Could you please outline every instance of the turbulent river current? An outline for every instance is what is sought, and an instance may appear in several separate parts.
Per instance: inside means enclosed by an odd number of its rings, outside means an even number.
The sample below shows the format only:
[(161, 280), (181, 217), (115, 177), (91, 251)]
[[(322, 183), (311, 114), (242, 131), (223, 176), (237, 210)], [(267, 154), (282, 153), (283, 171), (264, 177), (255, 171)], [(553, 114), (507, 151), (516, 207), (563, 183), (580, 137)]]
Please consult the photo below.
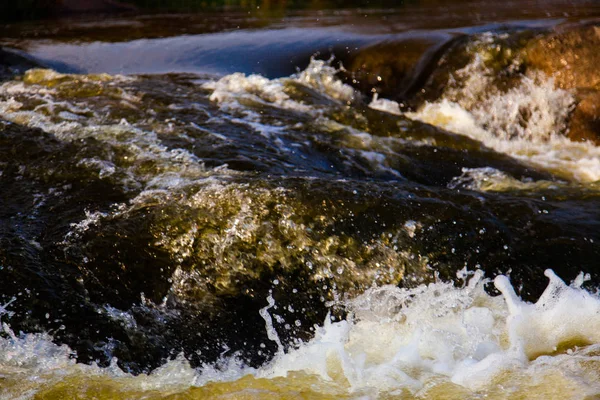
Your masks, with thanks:
[[(599, 398), (600, 390), (600, 128), (596, 140), (570, 136), (585, 99), (600, 90), (600, 80), (578, 72), (584, 56), (560, 58), (563, 67), (553, 72), (534, 66), (536, 43), (570, 32), (595, 32), (600, 41), (600, 6), (593, 2), (452, 2), (423, 1), (385, 9), (294, 10), (271, 14), (259, 9), (177, 15), (116, 16), (107, 19), (81, 18), (3, 25), (1, 44), (0, 128), (0, 399), (332, 399)], [(584, 84), (564, 80), (569, 70)]]

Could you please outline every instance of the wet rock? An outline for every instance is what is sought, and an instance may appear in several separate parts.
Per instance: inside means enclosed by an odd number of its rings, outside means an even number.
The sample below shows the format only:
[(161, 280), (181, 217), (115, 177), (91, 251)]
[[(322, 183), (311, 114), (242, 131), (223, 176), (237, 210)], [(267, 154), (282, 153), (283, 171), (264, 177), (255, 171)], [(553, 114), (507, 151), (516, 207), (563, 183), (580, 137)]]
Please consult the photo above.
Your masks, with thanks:
[(406, 101), (411, 98), (416, 91), (420, 90), (427, 78), (436, 66), (437, 62), (451, 44), (456, 37), (453, 35), (440, 33), (423, 36), (394, 39), (368, 46), (350, 55), (349, 59), (343, 60), (346, 70), (346, 80), (364, 94), (378, 93), (381, 97), (402, 101)]
[(545, 35), (532, 40), (526, 49), (526, 57), (528, 66), (542, 71), (553, 76), (558, 87), (565, 89), (578, 88), (592, 88), (600, 85), (600, 51), (600, 25), (586, 25), (588, 26), (568, 27), (549, 35)]
[(571, 119), (570, 128), (567, 134), (571, 140), (580, 141), (590, 141), (600, 145), (600, 91), (592, 91), (582, 96), (573, 113)]
[(24, 55), (14, 51), (11, 51), (0, 48), (0, 81), (9, 79), (15, 75), (20, 74), (32, 68), (38, 68), (42, 66), (40, 64)]
[(528, 68), (541, 71), (553, 77), (557, 86), (564, 89), (576, 89), (579, 100), (571, 116), (570, 125), (566, 135), (573, 140), (580, 141), (590, 141), (600, 144), (600, 67), (600, 51), (600, 25), (597, 23), (580, 26), (566, 26), (548, 35), (539, 36), (531, 41), (525, 50), (525, 57)]

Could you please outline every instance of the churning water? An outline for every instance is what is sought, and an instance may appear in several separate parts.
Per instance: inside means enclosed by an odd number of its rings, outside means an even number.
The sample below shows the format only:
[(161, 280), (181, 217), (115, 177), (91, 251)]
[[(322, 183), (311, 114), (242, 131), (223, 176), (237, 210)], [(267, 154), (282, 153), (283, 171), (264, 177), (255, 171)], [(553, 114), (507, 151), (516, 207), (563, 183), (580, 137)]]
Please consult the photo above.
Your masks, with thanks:
[[(25, 57), (35, 68), (14, 69), (0, 85), (0, 277), (1, 286), (0, 397), (9, 399), (118, 398), (363, 399), (390, 398), (594, 398), (600, 395), (600, 273), (600, 147), (592, 141), (574, 141), (565, 136), (579, 93), (556, 84), (552, 76), (523, 67), (522, 42), (568, 21), (575, 25), (598, 14), (593, 5), (582, 3), (565, 16), (551, 3), (545, 13), (514, 15), (499, 5), (496, 14), (456, 22), (436, 14), (429, 25), (414, 17), (430, 11), (425, 5), (406, 9), (301, 13), (286, 20), (269, 18), (264, 26), (240, 17), (215, 32), (109, 39), (93, 36), (105, 25), (84, 24), (76, 28), (92, 37), (74, 42), (60, 35), (76, 25), (49, 27), (33, 40), (28, 25), (14, 27), (5, 41), (14, 57)], [(380, 49), (363, 64), (404, 57), (388, 44), (425, 43), (408, 81), (423, 83), (415, 93), (396, 96), (377, 89), (363, 91), (347, 67), (362, 49)], [(153, 25), (162, 16), (108, 24), (109, 29)], [(390, 77), (374, 74), (375, 83)]]

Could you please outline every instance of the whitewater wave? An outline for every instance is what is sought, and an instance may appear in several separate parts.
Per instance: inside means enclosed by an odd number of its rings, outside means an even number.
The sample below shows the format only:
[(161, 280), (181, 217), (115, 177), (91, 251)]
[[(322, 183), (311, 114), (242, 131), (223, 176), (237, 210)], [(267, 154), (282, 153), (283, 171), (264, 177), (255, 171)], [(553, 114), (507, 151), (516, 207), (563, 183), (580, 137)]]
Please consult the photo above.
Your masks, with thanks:
[[(266, 393), (283, 395), (302, 390), (356, 397), (404, 396), (460, 398), (482, 395), (494, 398), (551, 393), (559, 397), (578, 398), (600, 394), (598, 370), (600, 364), (600, 296), (581, 288), (587, 277), (582, 274), (569, 286), (548, 269), (545, 274), (549, 279), (548, 287), (536, 303), (527, 303), (518, 297), (506, 276), (496, 276), (493, 283), (503, 296), (491, 296), (483, 289), (489, 282), (480, 271), (470, 272), (463, 270), (458, 276), (467, 283), (462, 286), (441, 282), (405, 289), (389, 286), (375, 287), (354, 299), (343, 302), (350, 315), (343, 320), (334, 322), (327, 318), (323, 326), (317, 327), (314, 339), (285, 352), (282, 347), (270, 363), (258, 369), (247, 367), (233, 355), (215, 364), (193, 369), (181, 355), (151, 373), (133, 376), (121, 371), (114, 360), (110, 368), (78, 364), (72, 359), (73, 352), (66, 347), (53, 344), (48, 334), (15, 334), (4, 324), (6, 337), (0, 340), (0, 367), (5, 383), (0, 391), (4, 397), (20, 392), (20, 398), (30, 398), (43, 393), (67, 393), (66, 387), (78, 392), (84, 387), (110, 388), (111, 393), (139, 398), (153, 394), (186, 393), (191, 397), (210, 394), (243, 394), (252, 398), (255, 387), (262, 385)], [(270, 320), (275, 302), (271, 299), (262, 311), (271, 340), (280, 341)]]
[[(449, 84), (444, 94), (437, 101), (427, 102), (415, 111), (404, 113), (409, 118), (428, 123), (472, 138), (499, 152), (504, 153), (535, 167), (542, 168), (566, 180), (588, 183), (600, 180), (600, 147), (588, 142), (573, 142), (564, 135), (567, 119), (575, 103), (573, 93), (555, 87), (553, 79), (539, 74), (522, 75), (514, 87), (505, 91), (494, 89), (493, 77), (496, 73), (486, 65), (482, 56), (476, 53), (468, 65), (454, 73), (452, 80), (461, 84)], [(397, 103), (389, 100), (373, 98), (370, 107), (395, 114), (401, 114)], [(483, 40), (492, 40), (488, 35)]]

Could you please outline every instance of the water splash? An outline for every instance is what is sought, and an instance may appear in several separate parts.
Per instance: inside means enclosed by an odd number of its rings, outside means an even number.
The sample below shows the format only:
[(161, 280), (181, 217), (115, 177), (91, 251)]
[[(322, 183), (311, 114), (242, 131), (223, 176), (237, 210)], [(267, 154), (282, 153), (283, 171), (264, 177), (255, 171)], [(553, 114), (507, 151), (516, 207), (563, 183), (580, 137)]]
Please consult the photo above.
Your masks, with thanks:
[[(48, 334), (15, 335), (5, 323), (7, 337), (0, 339), (0, 367), (7, 382), (0, 391), (4, 397), (19, 392), (24, 399), (70, 387), (77, 393), (85, 385), (112, 388), (113, 393), (130, 393), (132, 399), (147, 396), (154, 392), (198, 394), (217, 393), (243, 393), (261, 382), (273, 393), (285, 394), (305, 385), (325, 396), (332, 391), (344, 395), (375, 397), (405, 395), (436, 398), (443, 393), (450, 398), (478, 395), (501, 399), (520, 394), (536, 395), (552, 390), (571, 396), (599, 395), (600, 389), (597, 377), (600, 360), (600, 297), (581, 288), (587, 277), (581, 275), (569, 286), (548, 269), (549, 286), (535, 304), (524, 302), (515, 293), (507, 276), (497, 276), (493, 283), (503, 296), (491, 297), (483, 288), (489, 281), (478, 271), (461, 273), (468, 283), (462, 286), (442, 282), (406, 289), (389, 286), (375, 287), (345, 303), (350, 315), (343, 320), (333, 323), (328, 315), (323, 326), (317, 327), (314, 339), (283, 352), (282, 347), (272, 362), (258, 369), (249, 368), (232, 355), (215, 364), (192, 369), (181, 355), (152, 373), (133, 376), (120, 371), (114, 363), (109, 369), (76, 364), (69, 349), (52, 343)], [(260, 314), (266, 314), (276, 303), (270, 298)], [(276, 332), (271, 339), (278, 341)]]
[[(284, 355), (278, 355), (272, 364), (259, 372), (259, 376), (275, 377), (299, 370), (320, 376), (324, 380), (344, 386), (357, 393), (373, 390), (383, 393), (398, 393), (405, 389), (414, 394), (422, 394), (432, 390), (433, 385), (457, 384), (471, 391), (491, 392), (498, 377), (503, 376), (504, 383), (522, 385), (526, 382), (521, 376), (539, 376), (541, 365), (549, 366), (548, 359), (554, 357), (557, 364), (566, 360), (564, 356), (598, 351), (600, 298), (580, 288), (584, 277), (578, 277), (578, 282), (569, 287), (551, 271), (546, 271), (550, 281), (545, 292), (535, 304), (525, 303), (516, 295), (506, 276), (499, 276), (493, 281), (503, 296), (494, 298), (485, 293), (484, 286), (488, 281), (479, 272), (475, 272), (466, 286), (458, 287), (442, 282), (409, 290), (389, 286), (373, 288), (347, 304), (352, 316), (343, 321), (334, 323), (327, 321), (318, 330), (313, 340)], [(600, 393), (600, 386), (596, 384), (579, 387), (584, 392)]]
[[(474, 52), (471, 62), (463, 68), (454, 72), (443, 95), (435, 101), (427, 102), (416, 111), (404, 113), (407, 117), (434, 125), (475, 139), (495, 150), (504, 153), (533, 166), (547, 170), (564, 179), (588, 183), (600, 180), (600, 148), (591, 143), (571, 142), (564, 134), (567, 120), (575, 101), (572, 93), (555, 87), (553, 79), (536, 73), (526, 75), (515, 73), (516, 81), (508, 90), (499, 90), (494, 80), (497, 72), (487, 66), (484, 52), (474, 50), (481, 41), (493, 45), (495, 38), (490, 34), (484, 34), (471, 45)], [(394, 114), (401, 114), (398, 104), (392, 101), (374, 97), (369, 107)], [(508, 66), (514, 70), (517, 66)], [(518, 57), (513, 61), (518, 64)]]

